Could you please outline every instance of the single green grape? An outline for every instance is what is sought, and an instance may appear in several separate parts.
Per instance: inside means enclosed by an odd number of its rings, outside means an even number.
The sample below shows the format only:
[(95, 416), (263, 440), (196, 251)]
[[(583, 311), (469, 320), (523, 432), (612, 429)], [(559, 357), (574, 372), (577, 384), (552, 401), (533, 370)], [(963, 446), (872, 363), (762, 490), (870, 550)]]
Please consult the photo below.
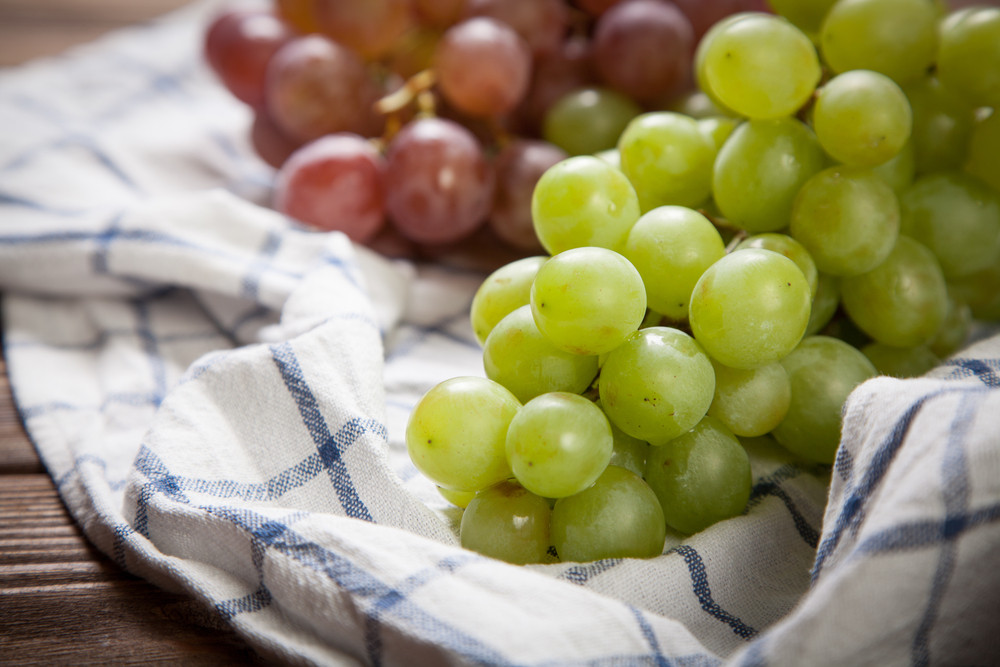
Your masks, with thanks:
[(870, 360), (880, 374), (898, 378), (904, 378), (919, 377), (940, 364), (940, 358), (925, 345), (910, 347), (895, 347), (876, 342), (872, 342), (861, 348), (862, 353)]
[(523, 403), (541, 394), (556, 391), (583, 393), (590, 385), (598, 373), (598, 357), (571, 353), (557, 347), (537, 329), (529, 304), (513, 311), (500, 321), (490, 334), (484, 346), (483, 363), (486, 376), (507, 388)]
[(629, 435), (619, 428), (609, 420), (613, 437), (613, 450), (610, 464), (630, 470), (641, 477), (644, 471), (645, 463), (649, 447), (649, 443)]
[(618, 144), (622, 170), (636, 190), (642, 211), (665, 205), (695, 206), (707, 199), (710, 193), (713, 163), (716, 152), (713, 143), (702, 133), (695, 119), (673, 112), (661, 111), (645, 113), (633, 119), (621, 134)]
[(718, 419), (707, 415), (694, 428), (662, 445), (651, 447), (647, 461), (645, 478), (659, 500), (668, 526), (684, 534), (694, 534), (720, 521), (737, 516), (745, 510), (752, 486), (751, 466), (747, 453), (735, 435)]
[(551, 524), (552, 541), (561, 560), (565, 562), (585, 562), (608, 558), (649, 558), (662, 554), (667, 530), (663, 511), (655, 494), (646, 482), (637, 474), (620, 466), (609, 465), (592, 486), (574, 495), (558, 499), (552, 511)]
[(535, 322), (542, 334), (558, 348), (577, 354), (598, 355), (613, 349), (641, 324), (646, 311), (646, 293), (641, 275), (625, 257), (614, 251), (598, 247), (582, 247), (568, 250), (554, 256), (539, 269), (531, 288), (530, 303)]
[(463, 509), (467, 507), (469, 503), (475, 496), (477, 492), (473, 491), (462, 491), (436, 486), (437, 491), (445, 500), (454, 505)]
[(804, 274), (793, 261), (774, 251), (758, 248), (748, 248), (725, 256), (705, 271), (692, 292), (690, 308), (690, 325), (695, 338), (713, 358), (730, 367), (748, 369), (764, 365), (778, 360), (790, 352), (803, 336), (808, 323), (811, 304), (810, 288)]
[(915, 177), (916, 165), (915, 150), (911, 138), (896, 155), (885, 162), (872, 168), (872, 172), (888, 184), (898, 196), (912, 183)]
[(808, 34), (813, 35), (819, 32), (822, 22), (830, 8), (835, 4), (836, 0), (768, 0), (768, 4), (773, 8), (776, 13), (787, 19), (799, 28)]
[(824, 60), (836, 74), (851, 70), (871, 70), (884, 74), (902, 86), (924, 75), (936, 61), (938, 46), (938, 11), (929, 0), (838, 0), (827, 14), (820, 28), (820, 46)]
[(704, 215), (692, 209), (676, 206), (662, 206), (645, 213), (630, 230), (622, 253), (639, 271), (645, 286), (648, 308), (679, 322), (687, 319), (690, 295), (697, 281), (706, 269), (725, 255), (725, 246), (717, 229)]
[(994, 262), (988, 267), (962, 278), (954, 279), (949, 282), (949, 288), (956, 298), (967, 304), (973, 317), (980, 320), (991, 322), (1000, 321), (1000, 252), (998, 252)]
[(519, 259), (500, 267), (487, 276), (474, 295), (470, 309), (470, 323), (480, 345), (485, 344), (486, 338), (499, 321), (518, 307), (529, 304), (531, 285), (538, 270), (549, 258), (541, 256), (533, 256)]
[(859, 328), (874, 340), (898, 347), (910, 347), (929, 343), (939, 331), (947, 312), (948, 292), (940, 266), (933, 253), (917, 241), (905, 235), (901, 235), (889, 257), (872, 271), (841, 279), (842, 305), (850, 318)]
[(711, 362), (699, 343), (684, 332), (670, 327), (654, 326), (635, 331), (623, 343), (608, 354), (602, 367), (599, 383), (601, 405), (610, 420), (625, 433), (646, 442), (659, 443), (679, 435), (694, 426), (706, 414), (714, 394), (715, 380)]
[(697, 120), (698, 128), (702, 135), (708, 139), (717, 152), (740, 123), (740, 120), (727, 116), (717, 115), (703, 118)]
[(512, 420), (506, 436), (506, 455), (514, 475), (520, 484), (535, 494), (548, 498), (560, 498), (577, 493), (594, 483), (609, 463), (613, 449), (613, 437), (608, 419), (596, 404), (579, 395), (562, 392), (553, 392), (539, 396), (524, 404)]
[(966, 171), (992, 187), (994, 191), (1000, 192), (1000, 160), (995, 159), (1000, 153), (1000, 112), (994, 110), (992, 114), (985, 118), (976, 121), (972, 129), (968, 152), (968, 158), (964, 166)]
[(940, 47), (937, 57), (937, 73), (945, 87), (962, 95), (974, 106), (1000, 107), (1000, 7), (974, 6), (955, 12), (947, 17), (940, 25)]
[(917, 172), (922, 173), (961, 168), (969, 151), (970, 139), (975, 121), (975, 110), (971, 105), (945, 88), (936, 76), (928, 75), (911, 84), (905, 89), (913, 114), (913, 125), (911, 140), (914, 147), (915, 168)]
[(405, 438), (410, 459), (422, 474), (438, 486), (459, 491), (476, 491), (508, 478), (512, 473), (506, 457), (506, 436), (509, 425), (522, 404), (503, 386), (488, 379), (472, 376), (462, 376), (445, 380), (428, 391), (413, 408), (407, 424)]
[(718, 419), (737, 436), (759, 436), (770, 432), (782, 421), (788, 409), (792, 397), (787, 373), (781, 363), (775, 362), (753, 369), (735, 369), (726, 366), (712, 359), (716, 379), (715, 392), (708, 414)]
[(568, 158), (548, 169), (537, 182), (532, 197), (532, 216), (536, 234), (546, 251), (553, 255), (569, 249), (584, 246), (595, 246), (616, 249), (621, 246), (630, 228), (640, 216), (639, 200), (634, 188), (625, 175), (602, 159), (592, 156), (581, 155)]
[(468, 504), (460, 522), (460, 540), (463, 547), (494, 558), (515, 564), (541, 563), (546, 560), (550, 541), (551, 508), (547, 500), (530, 492), (513, 480), (505, 480), (478, 492)]
[(833, 464), (841, 435), (841, 413), (848, 395), (862, 382), (878, 374), (875, 367), (858, 349), (839, 339), (827, 336), (811, 336), (804, 339), (795, 350), (781, 361), (787, 372), (791, 383), (791, 402), (785, 418), (772, 432), (776, 440), (787, 449), (800, 457), (810, 461)]
[(791, 259), (799, 268), (807, 279), (812, 297), (815, 298), (818, 287), (818, 271), (814, 260), (808, 250), (798, 241), (787, 234), (769, 232), (749, 236), (737, 244), (734, 250), (741, 250), (749, 248), (760, 248), (774, 251)]
[(873, 167), (886, 162), (900, 152), (910, 137), (913, 124), (913, 114), (906, 93), (890, 78), (877, 72), (866, 70), (852, 70), (835, 76), (820, 88), (813, 109), (812, 124), (820, 144), (829, 155), (839, 162), (856, 167)]
[(818, 277), (816, 294), (813, 299), (809, 320), (806, 330), (806, 336), (817, 334), (831, 321), (840, 304), (840, 295), (839, 278), (820, 272)]
[(972, 329), (973, 318), (970, 306), (953, 294), (954, 288), (949, 285), (949, 294), (948, 305), (944, 321), (938, 333), (929, 345), (929, 349), (939, 358), (946, 358), (961, 349), (968, 339)]
[(826, 157), (812, 130), (800, 121), (791, 118), (775, 120), (746, 122), (737, 127), (718, 153), (714, 166), (713, 179), (714, 200), (723, 216), (731, 223), (752, 233), (779, 231), (788, 226), (794, 197), (805, 181), (826, 166)]
[(947, 279), (960, 278), (986, 268), (992, 263), (1000, 248), (1000, 195), (977, 179), (960, 171), (943, 171), (929, 174), (917, 179), (900, 197), (902, 233), (921, 242), (935, 254)]
[(557, 100), (545, 114), (542, 131), (543, 138), (566, 151), (570, 155), (581, 155), (592, 154), (615, 147), (619, 137), (630, 121), (642, 112), (638, 104), (626, 95), (608, 88), (590, 87), (572, 90)]
[(700, 54), (696, 54), (696, 67), (703, 90), (707, 90), (727, 108), (747, 117), (757, 119), (774, 119), (793, 115), (809, 100), (821, 78), (821, 69), (818, 55), (810, 38), (788, 21), (766, 13), (746, 13), (737, 20), (730, 21), (706, 33), (699, 45)]
[(839, 276), (857, 275), (872, 269), (885, 260), (894, 246), (900, 230), (900, 208), (898, 199), (890, 186), (869, 170), (836, 165), (811, 177), (803, 186), (794, 200), (789, 230), (791, 235), (807, 249), (820, 271)]

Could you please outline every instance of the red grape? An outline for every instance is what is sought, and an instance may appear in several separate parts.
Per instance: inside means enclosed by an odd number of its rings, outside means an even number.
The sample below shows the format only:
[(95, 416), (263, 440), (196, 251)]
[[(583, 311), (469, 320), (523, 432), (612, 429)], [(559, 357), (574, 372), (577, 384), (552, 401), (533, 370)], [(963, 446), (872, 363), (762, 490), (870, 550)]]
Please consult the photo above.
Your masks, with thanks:
[(691, 67), (694, 36), (690, 21), (676, 6), (659, 0), (627, 0), (616, 5), (603, 14), (596, 24), (594, 36), (594, 60), (597, 71), (608, 85), (640, 101), (651, 101), (678, 92), (688, 81), (687, 72)]
[(531, 201), (535, 184), (545, 171), (568, 156), (566, 152), (549, 142), (538, 140), (520, 139), (507, 144), (498, 154), (494, 164), (496, 176), (496, 183), (492, 213), (488, 223), (498, 237), (513, 247), (532, 252), (542, 252), (543, 248), (535, 233), (531, 213)]
[(267, 73), (267, 107), (276, 124), (295, 141), (306, 142), (330, 133), (345, 131), (371, 136), (379, 131), (379, 121), (372, 108), (379, 95), (379, 91), (361, 59), (353, 52), (319, 33), (295, 38), (281, 48), (273, 57)]
[(459, 21), (462, 15), (465, 0), (414, 0), (414, 9), (418, 20), (426, 26), (434, 28), (446, 28)]
[(277, 50), (292, 38), (293, 33), (284, 21), (269, 13), (261, 11), (239, 11), (233, 10), (221, 14), (211, 21), (205, 36), (204, 51), (206, 60), (228, 90), (241, 101), (256, 109), (263, 105), (265, 93), (265, 76), (269, 61)]
[(467, 129), (455, 122), (437, 118), (421, 118), (407, 124), (391, 141), (386, 154), (387, 166), (385, 183), (386, 207), (391, 219), (401, 234), (420, 243), (446, 243), (466, 237), (484, 222), (490, 210), (493, 187), (493, 175), (480, 144)]
[(448, 29), (439, 41), (434, 63), (441, 92), (445, 98), (461, 111), (476, 116), (496, 116), (510, 111), (523, 99), (529, 85), (531, 73), (531, 56), (526, 44), (511, 27), (494, 19), (482, 17), (466, 20)]
[(385, 222), (383, 187), (385, 167), (383, 158), (369, 141), (358, 135), (346, 133), (326, 135), (296, 150), (278, 171), (274, 191), (274, 208), (279, 211), (319, 229), (343, 232), (356, 242), (367, 242), (377, 234)]
[(388, 54), (407, 31), (414, 27), (415, 17), (410, 0), (315, 0), (315, 10), (320, 29), (336, 41), (352, 49), (368, 60), (376, 60)]
[(709, 2), (702, 0), (673, 0), (673, 2), (688, 18), (694, 31), (695, 41), (699, 40), (710, 27), (720, 20), (732, 14), (748, 11), (771, 11), (768, 4), (767, 0), (716, 0)]
[(466, 0), (465, 17), (485, 16), (496, 19), (507, 24), (521, 36), (535, 55), (551, 52), (557, 49), (565, 37), (569, 23), (569, 10), (564, 0)]
[(261, 109), (256, 112), (251, 126), (250, 135), (251, 144), (258, 155), (267, 163), (273, 167), (279, 168), (301, 144), (291, 139), (281, 131), (267, 113)]

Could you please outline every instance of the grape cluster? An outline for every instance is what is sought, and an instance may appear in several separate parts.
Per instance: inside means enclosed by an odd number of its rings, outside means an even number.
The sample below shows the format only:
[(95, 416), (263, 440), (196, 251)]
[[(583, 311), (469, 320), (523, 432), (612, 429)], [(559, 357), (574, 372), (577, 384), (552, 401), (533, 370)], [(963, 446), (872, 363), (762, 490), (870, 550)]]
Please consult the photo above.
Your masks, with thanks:
[(717, 20), (740, 10), (764, 9), (764, 0), (694, 1), (626, 0), (274, 0), (269, 9), (223, 11), (206, 27), (205, 58), (225, 87), (254, 111), (250, 137), (258, 155), (277, 169), (273, 207), (314, 228), (339, 231), (386, 254), (431, 258), (455, 248), (489, 246), (506, 248), (510, 258), (542, 251), (531, 221), (530, 202), (534, 185), (545, 170), (568, 156), (614, 148), (624, 126), (641, 112), (664, 108), (692, 89), (691, 64), (699, 37)]
[[(546, 169), (532, 189), (531, 220), (543, 252), (507, 263), (488, 276), (474, 297), (469, 318), (483, 349), (484, 376), (454, 377), (429, 390), (411, 412), (405, 439), (412, 462), (451, 502), (466, 508), (459, 528), (463, 546), (515, 563), (654, 556), (662, 552), (667, 529), (688, 535), (745, 511), (752, 486), (748, 446), (768, 443), (809, 464), (831, 464), (837, 454), (844, 400), (859, 383), (878, 374), (906, 377), (922, 374), (964, 344), (975, 320), (1000, 321), (1000, 7), (983, 5), (955, 8), (933, 0), (772, 0), (773, 11), (732, 13), (706, 27), (690, 63), (697, 90), (664, 109), (645, 110), (626, 120), (610, 150), (590, 145)], [(624, 15), (652, 0), (609, 3)], [(646, 95), (638, 84), (627, 92), (633, 101)], [(618, 118), (611, 104), (600, 113)]]

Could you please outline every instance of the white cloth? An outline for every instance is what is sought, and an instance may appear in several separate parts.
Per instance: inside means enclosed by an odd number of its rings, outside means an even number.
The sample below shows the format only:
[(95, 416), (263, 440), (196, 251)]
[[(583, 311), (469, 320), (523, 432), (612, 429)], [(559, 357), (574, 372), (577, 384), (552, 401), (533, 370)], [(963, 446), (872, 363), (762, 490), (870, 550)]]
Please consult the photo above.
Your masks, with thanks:
[(386, 261), (336, 235), (301, 230), (265, 206), (273, 172), (253, 156), (246, 139), (249, 113), (223, 91), (201, 62), (200, 42), (213, 5), (197, 4), (154, 24), (127, 30), (66, 56), (4, 71), (0, 77), (0, 288), (4, 293), (4, 342), (15, 399), (30, 436), (74, 517), (94, 544), (125, 568), (167, 589), (184, 591), (213, 608), (266, 657), (306, 664), (675, 665), (986, 665), (999, 661), (1000, 567), (1000, 338), (988, 339), (948, 361), (931, 379), (870, 381), (855, 394), (847, 409), (844, 442), (834, 471), (795, 465), (778, 450), (753, 450), (754, 486), (748, 512), (687, 539), (670, 536), (664, 555), (656, 558), (514, 567), (462, 550), (455, 536), (458, 514), (409, 463), (402, 438), (408, 411), (423, 392), (449, 376), (482, 374), (480, 353), (466, 316), (480, 273)]

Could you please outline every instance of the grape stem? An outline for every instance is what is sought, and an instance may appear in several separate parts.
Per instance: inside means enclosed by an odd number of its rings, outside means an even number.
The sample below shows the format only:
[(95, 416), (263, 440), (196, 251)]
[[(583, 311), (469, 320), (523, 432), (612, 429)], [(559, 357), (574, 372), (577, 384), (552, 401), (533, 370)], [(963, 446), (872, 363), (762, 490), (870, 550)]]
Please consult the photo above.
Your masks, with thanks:
[(391, 93), (379, 99), (373, 107), (376, 113), (386, 116), (385, 131), (382, 138), (383, 143), (387, 143), (404, 125), (403, 112), (414, 104), (417, 109), (417, 114), (421, 116), (436, 116), (436, 102), (432, 89), (436, 81), (434, 70), (425, 69), (412, 76), (401, 86)]

